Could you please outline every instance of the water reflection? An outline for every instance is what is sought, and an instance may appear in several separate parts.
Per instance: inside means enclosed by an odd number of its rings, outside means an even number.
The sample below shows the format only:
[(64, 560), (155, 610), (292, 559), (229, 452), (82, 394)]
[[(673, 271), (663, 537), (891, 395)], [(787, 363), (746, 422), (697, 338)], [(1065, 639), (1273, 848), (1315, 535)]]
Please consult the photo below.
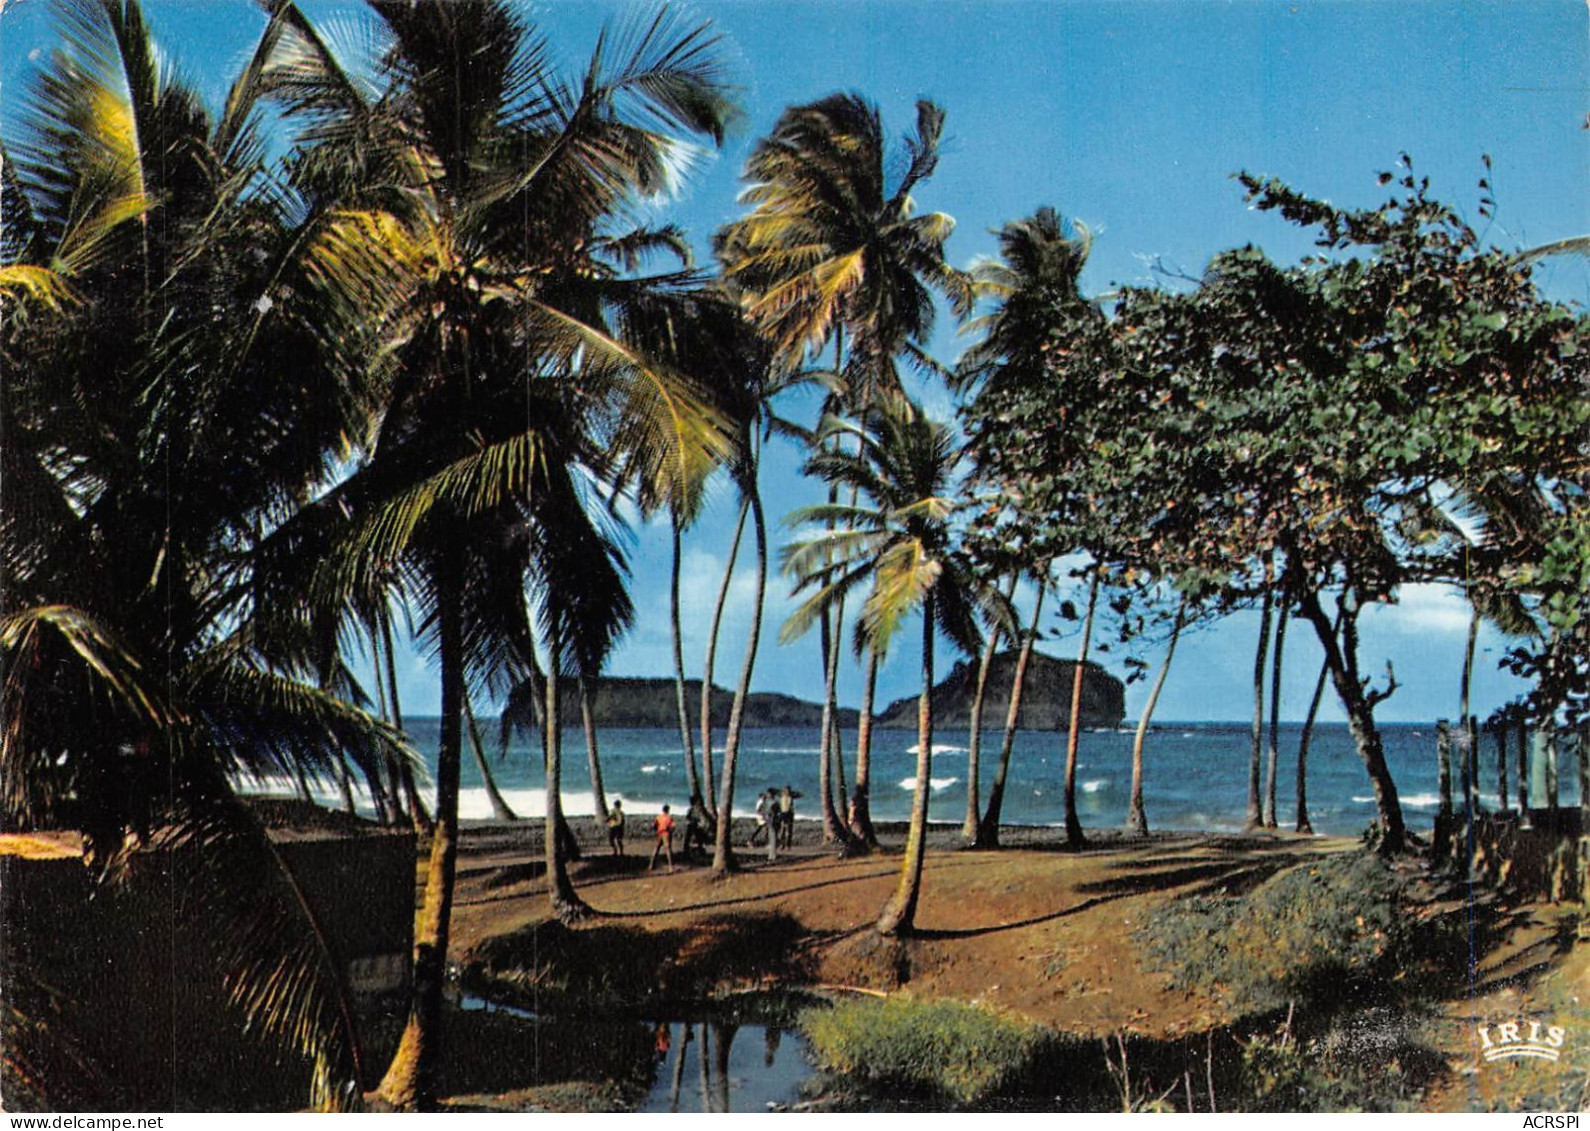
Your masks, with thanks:
[(464, 994), (453, 1017), (454, 1030), (471, 1029), (473, 1038), (456, 1043), (457, 1051), (471, 1050), (449, 1066), (448, 1083), (454, 1094), (501, 1094), (526, 1087), (579, 1080), (617, 1084), (626, 1104), (638, 1098), (637, 1110), (651, 1112), (701, 1112), (764, 1111), (770, 1105), (797, 1101), (801, 1084), (812, 1072), (801, 1036), (776, 1024), (741, 1022), (728, 1017), (653, 1022), (611, 1015), (574, 1018), (541, 1013)]
[[(638, 1110), (646, 1112), (677, 1112), (699, 1108), (701, 1112), (764, 1111), (771, 1104), (786, 1104), (797, 1100), (801, 1083), (811, 1072), (801, 1040), (783, 1041), (784, 1031), (776, 1025), (739, 1024), (729, 1020), (717, 1019), (698, 1022), (667, 1022), (656, 1025), (655, 1055), (658, 1070), (656, 1082)], [(696, 1095), (692, 1097), (685, 1081), (694, 1078)]]

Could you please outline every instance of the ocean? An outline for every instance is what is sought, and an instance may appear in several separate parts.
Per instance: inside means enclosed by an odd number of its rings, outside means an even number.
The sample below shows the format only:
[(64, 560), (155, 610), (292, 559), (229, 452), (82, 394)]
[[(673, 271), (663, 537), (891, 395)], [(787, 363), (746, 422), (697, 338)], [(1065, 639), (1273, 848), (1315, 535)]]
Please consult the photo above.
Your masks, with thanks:
[[(1164, 723), (1154, 727), (1145, 746), (1145, 804), (1152, 829), (1235, 832), (1244, 824), (1250, 728), (1246, 723)], [(665, 802), (681, 812), (689, 798), (677, 729), (604, 730), (598, 737), (606, 796), (621, 797), (630, 814), (654, 813)], [(1312, 825), (1320, 834), (1359, 835), (1376, 816), (1371, 787), (1345, 724), (1317, 724), (1310, 746), (1307, 788)], [(796, 805), (799, 818), (817, 817), (817, 738), (811, 728), (764, 728), (745, 731), (736, 779), (735, 812), (749, 815), (762, 788), (789, 784), (806, 796)], [(1005, 824), (1062, 825), (1066, 733), (1028, 731), (1017, 733), (1002, 819)], [(1083, 826), (1114, 829), (1124, 824), (1130, 791), (1132, 731), (1086, 731), (1080, 738), (1076, 802)], [(1428, 829), (1438, 806), (1434, 725), (1386, 724), (1381, 733), (1409, 827)], [(915, 731), (874, 731), (872, 803), (876, 820), (908, 819), (915, 771)], [(494, 777), (508, 804), (522, 817), (544, 815), (545, 795), (539, 750), (518, 738), (499, 759), (493, 721), (481, 720)], [(937, 731), (931, 773), (930, 821), (959, 824), (966, 802), (967, 734)], [(565, 729), (563, 806), (570, 817), (594, 813), (583, 731)], [(1295, 823), (1295, 767), (1301, 724), (1281, 725), (1277, 816), (1283, 829)], [(462, 771), (461, 814), (466, 820), (492, 817), (482, 780), (466, 745)], [(996, 768), (1002, 733), (989, 729), (981, 739), (980, 797), (984, 802)], [(432, 767), (437, 745), (438, 719), (406, 719), (410, 737)], [(1482, 737), (1480, 759), (1482, 805), (1497, 805), (1495, 745)], [(1564, 741), (1559, 759), (1559, 802), (1577, 805), (1577, 776), (1570, 745)], [(1509, 800), (1516, 804), (1517, 753), (1509, 737)], [(854, 778), (854, 733), (844, 735), (847, 784)], [(1531, 804), (1544, 804), (1543, 767), (1535, 767)], [(715, 740), (715, 771), (721, 768), (721, 733)]]

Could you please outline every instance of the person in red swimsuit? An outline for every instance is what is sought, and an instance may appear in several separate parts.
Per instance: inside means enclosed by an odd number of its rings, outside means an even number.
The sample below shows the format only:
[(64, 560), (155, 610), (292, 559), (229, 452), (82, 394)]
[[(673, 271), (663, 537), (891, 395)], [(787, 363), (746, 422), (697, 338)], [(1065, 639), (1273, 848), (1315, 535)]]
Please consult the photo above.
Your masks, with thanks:
[(675, 871), (672, 849), (672, 836), (675, 824), (670, 812), (670, 808), (666, 803), (660, 812), (654, 819), (656, 841), (647, 871), (654, 869), (659, 853), (665, 853), (670, 874)]

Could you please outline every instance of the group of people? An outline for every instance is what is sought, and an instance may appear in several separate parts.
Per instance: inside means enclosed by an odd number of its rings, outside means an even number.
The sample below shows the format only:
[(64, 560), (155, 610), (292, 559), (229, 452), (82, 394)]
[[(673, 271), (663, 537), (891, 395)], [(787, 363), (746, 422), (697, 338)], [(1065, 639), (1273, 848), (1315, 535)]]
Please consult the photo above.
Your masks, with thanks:
[[(795, 815), (795, 800), (803, 795), (788, 785), (780, 789), (771, 786), (758, 795), (756, 810), (756, 827), (746, 842), (746, 847), (753, 846), (763, 835), (767, 837), (769, 859), (774, 859), (779, 846), (788, 847), (792, 844)], [(687, 813), (683, 848), (687, 858), (696, 848), (709, 852), (716, 836), (716, 821), (699, 797), (692, 799)], [(673, 839), (676, 823), (667, 803), (653, 819), (655, 843), (647, 870), (654, 869), (660, 856), (664, 858), (670, 873), (674, 871)], [(614, 856), (623, 856), (626, 821), (621, 798), (615, 798), (608, 810), (605, 822), (610, 850)]]

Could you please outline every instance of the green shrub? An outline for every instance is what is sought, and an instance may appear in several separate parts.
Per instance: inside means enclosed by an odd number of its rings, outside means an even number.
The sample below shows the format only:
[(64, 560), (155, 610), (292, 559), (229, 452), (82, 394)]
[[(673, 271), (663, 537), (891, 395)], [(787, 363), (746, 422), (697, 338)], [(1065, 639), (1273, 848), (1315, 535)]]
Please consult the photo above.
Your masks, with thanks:
[(899, 996), (881, 1000), (844, 1001), (829, 1008), (808, 1010), (800, 1022), (823, 1068), (867, 1086), (887, 1086), (937, 1094), (960, 1104), (972, 1104), (1019, 1086), (1031, 1073), (1053, 1037), (1040, 1025), (986, 1008), (947, 1001), (925, 1001)]
[(1374, 1008), (1333, 1018), (1324, 1032), (1310, 1038), (1283, 1029), (1255, 1036), (1242, 1043), (1241, 1109), (1258, 1112), (1419, 1111), (1428, 1086), (1448, 1071), (1444, 1056), (1416, 1039), (1411, 1018), (1405, 1011)]
[(1238, 1009), (1261, 1011), (1350, 993), (1397, 979), (1409, 954), (1415, 921), (1404, 906), (1401, 881), (1382, 859), (1371, 853), (1350, 853), (1287, 869), (1241, 898), (1192, 897), (1167, 904), (1152, 914), (1136, 936), (1152, 962), (1170, 973), (1175, 986), (1219, 993)]

